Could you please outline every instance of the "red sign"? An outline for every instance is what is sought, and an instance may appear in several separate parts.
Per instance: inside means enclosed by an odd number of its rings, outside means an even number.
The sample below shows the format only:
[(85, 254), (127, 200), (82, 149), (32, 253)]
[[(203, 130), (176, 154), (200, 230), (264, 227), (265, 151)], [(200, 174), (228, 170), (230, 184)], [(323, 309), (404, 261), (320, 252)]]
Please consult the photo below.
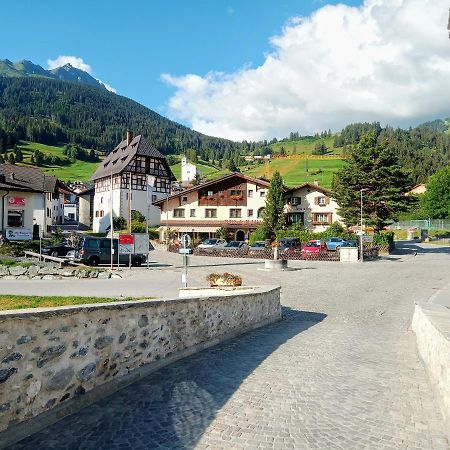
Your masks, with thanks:
[(127, 245), (134, 244), (134, 238), (133, 234), (120, 234), (119, 237), (119, 244), (123, 245)]
[(25, 200), (25, 198), (17, 197), (9, 197), (8, 200), (8, 205), (13, 206), (24, 206), (26, 205)]

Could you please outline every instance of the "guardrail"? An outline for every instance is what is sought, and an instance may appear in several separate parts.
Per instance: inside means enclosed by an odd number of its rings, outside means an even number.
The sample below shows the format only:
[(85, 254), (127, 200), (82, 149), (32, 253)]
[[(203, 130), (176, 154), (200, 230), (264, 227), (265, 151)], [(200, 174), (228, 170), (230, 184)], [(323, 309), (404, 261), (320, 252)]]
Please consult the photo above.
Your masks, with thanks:
[(42, 260), (46, 260), (59, 263), (61, 268), (62, 267), (68, 265), (78, 266), (82, 264), (73, 262), (66, 258), (54, 257), (55, 256), (45, 255), (30, 251), (24, 251), (25, 257), (32, 257), (37, 258), (41, 261)]

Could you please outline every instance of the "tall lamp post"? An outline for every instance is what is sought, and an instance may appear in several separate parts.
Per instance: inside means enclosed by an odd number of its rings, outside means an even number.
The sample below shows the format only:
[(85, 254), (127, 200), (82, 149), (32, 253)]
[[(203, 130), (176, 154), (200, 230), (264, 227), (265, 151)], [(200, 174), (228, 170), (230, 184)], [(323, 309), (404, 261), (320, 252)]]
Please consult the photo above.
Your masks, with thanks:
[(367, 191), (369, 189), (365, 188), (364, 188), (360, 190), (360, 259), (361, 263), (362, 263), (364, 259), (363, 252), (363, 192)]

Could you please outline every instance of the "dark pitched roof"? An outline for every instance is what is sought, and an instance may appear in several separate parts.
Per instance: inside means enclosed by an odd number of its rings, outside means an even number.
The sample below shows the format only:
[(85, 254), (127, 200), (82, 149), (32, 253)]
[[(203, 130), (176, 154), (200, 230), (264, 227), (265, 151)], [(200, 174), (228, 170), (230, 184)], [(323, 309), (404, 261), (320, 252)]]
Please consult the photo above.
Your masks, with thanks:
[(300, 185), (286, 190), (285, 193), (290, 193), (303, 188), (308, 186), (311, 190), (315, 190), (323, 193), (324, 194), (330, 195), (331, 194), (331, 190), (322, 187), (311, 183), (306, 182)]
[(155, 158), (160, 160), (165, 167), (171, 180), (175, 180), (175, 179), (165, 158), (152, 144), (140, 135), (138, 135), (131, 140), (130, 145), (126, 145), (128, 141), (124, 140), (113, 149), (99, 165), (91, 179), (95, 180), (109, 176), (112, 174), (118, 174), (125, 170), (128, 165), (135, 156), (146, 156)]
[[(266, 188), (270, 187), (270, 182), (258, 178), (254, 178), (243, 174), (238, 172), (234, 172), (220, 178), (203, 183), (184, 190), (172, 195), (168, 197), (169, 200), (175, 198), (179, 197), (187, 193), (202, 189), (219, 183), (232, 178), (235, 177), (257, 184)], [(155, 205), (162, 204), (168, 199), (162, 199), (152, 203)]]
[(52, 176), (46, 176), (40, 169), (36, 168), (6, 164), (0, 164), (0, 189), (5, 190), (27, 191), (36, 192), (55, 192), (58, 181), (56, 177)]

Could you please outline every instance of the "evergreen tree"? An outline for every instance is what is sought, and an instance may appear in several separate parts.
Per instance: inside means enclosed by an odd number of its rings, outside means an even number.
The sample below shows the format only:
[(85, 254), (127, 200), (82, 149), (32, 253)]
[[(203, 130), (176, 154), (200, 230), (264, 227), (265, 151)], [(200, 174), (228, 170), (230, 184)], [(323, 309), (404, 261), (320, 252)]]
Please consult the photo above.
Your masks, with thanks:
[(271, 178), (270, 187), (268, 191), (265, 211), (263, 225), (264, 232), (267, 239), (274, 239), (277, 231), (281, 230), (285, 227), (284, 200), (284, 189), (283, 180), (279, 172), (277, 170)]
[(326, 154), (328, 149), (326, 146), (324, 141), (323, 140), (319, 140), (321, 141), (316, 142), (315, 146), (312, 152), (313, 155), (324, 155)]
[(4, 158), (2, 154), (0, 154), (0, 164), (4, 164), (5, 162)]
[(15, 158), (16, 162), (22, 162), (23, 160), (23, 156), (22, 152), (20, 148), (16, 148), (15, 153)]
[(411, 188), (410, 176), (399, 164), (398, 159), (385, 143), (378, 144), (375, 130), (363, 135), (358, 146), (352, 150), (347, 165), (338, 171), (333, 178), (333, 197), (339, 205), (339, 214), (348, 226), (359, 224), (360, 218), (360, 199), (361, 189), (365, 190), (363, 194), (363, 214), (366, 225), (372, 225), (378, 230), (384, 226), (390, 219), (396, 219), (397, 214), (407, 210), (411, 200), (404, 194)]
[(427, 218), (438, 219), (445, 219), (450, 218), (450, 167), (441, 170), (431, 177), (426, 185), (427, 189), (421, 200), (421, 209)]
[(8, 162), (11, 164), (15, 164), (16, 161), (15, 158), (14, 154), (12, 152), (8, 154)]

